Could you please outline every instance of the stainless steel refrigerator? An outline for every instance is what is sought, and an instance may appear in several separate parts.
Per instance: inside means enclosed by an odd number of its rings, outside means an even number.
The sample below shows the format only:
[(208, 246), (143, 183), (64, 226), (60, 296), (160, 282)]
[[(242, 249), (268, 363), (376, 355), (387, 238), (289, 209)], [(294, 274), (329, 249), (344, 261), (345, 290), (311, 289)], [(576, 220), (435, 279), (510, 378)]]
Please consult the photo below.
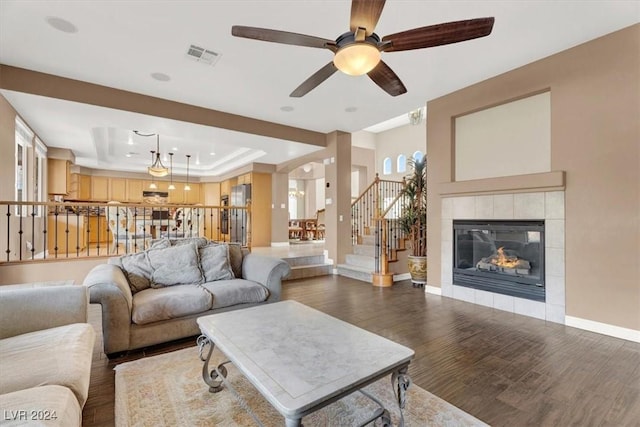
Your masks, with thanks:
[(232, 242), (239, 242), (247, 246), (247, 233), (248, 213), (246, 209), (232, 209), (235, 207), (246, 206), (247, 201), (251, 199), (251, 184), (243, 184), (241, 185), (233, 186), (231, 189), (230, 205), (232, 208), (229, 215), (230, 237)]

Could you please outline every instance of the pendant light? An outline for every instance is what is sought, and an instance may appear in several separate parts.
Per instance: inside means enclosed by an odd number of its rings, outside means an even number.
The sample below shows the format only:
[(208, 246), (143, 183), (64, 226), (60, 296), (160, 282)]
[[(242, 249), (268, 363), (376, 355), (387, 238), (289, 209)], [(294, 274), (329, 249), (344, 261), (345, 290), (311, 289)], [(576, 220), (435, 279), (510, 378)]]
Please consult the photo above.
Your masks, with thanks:
[(168, 190), (175, 190), (175, 186), (173, 183), (173, 167), (172, 162), (173, 154), (175, 154), (171, 152), (169, 153), (168, 153), (170, 157), (170, 185), (168, 186)]
[[(150, 189), (157, 189), (157, 186), (155, 182), (155, 177), (154, 179), (152, 174), (152, 181), (150, 185), (149, 186)], [(153, 150), (151, 150), (151, 154), (152, 160), (153, 162), (155, 151)]]
[(186, 184), (184, 188), (185, 191), (190, 191), (191, 189), (189, 185), (189, 167), (190, 155), (186, 155), (187, 159), (187, 180)]
[(152, 158), (152, 165), (148, 167), (148, 173), (155, 177), (163, 177), (169, 174), (169, 170), (162, 163), (161, 158), (161, 154), (159, 148), (159, 134), (156, 134), (157, 140), (157, 149), (156, 153), (155, 162)]

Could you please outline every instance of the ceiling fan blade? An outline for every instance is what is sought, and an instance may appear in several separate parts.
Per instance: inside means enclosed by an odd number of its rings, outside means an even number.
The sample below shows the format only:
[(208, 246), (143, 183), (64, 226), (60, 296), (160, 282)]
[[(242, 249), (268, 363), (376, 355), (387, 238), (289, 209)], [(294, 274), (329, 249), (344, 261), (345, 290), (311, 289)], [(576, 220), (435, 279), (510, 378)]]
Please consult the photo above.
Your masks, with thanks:
[(407, 90), (399, 78), (395, 73), (384, 61), (380, 61), (376, 67), (367, 74), (376, 84), (390, 95), (393, 96), (397, 96), (406, 93)]
[(333, 49), (335, 46), (335, 41), (318, 37), (301, 34), (269, 29), (253, 27), (241, 26), (232, 26), (232, 36), (271, 42), (309, 47)]
[(315, 73), (306, 80), (291, 93), (289, 97), (302, 97), (315, 88), (336, 72), (338, 70), (333, 62), (330, 62)]
[(366, 36), (369, 36), (373, 33), (381, 14), (386, 0), (352, 0), (350, 24), (350, 30), (354, 33), (359, 27), (366, 28)]
[(413, 29), (383, 37), (382, 43), (391, 42), (390, 46), (383, 48), (383, 51), (388, 52), (400, 51), (425, 48), (443, 45), (460, 42), (489, 35), (492, 30), (494, 22), (494, 17), (489, 17), (460, 21), (450, 22)]

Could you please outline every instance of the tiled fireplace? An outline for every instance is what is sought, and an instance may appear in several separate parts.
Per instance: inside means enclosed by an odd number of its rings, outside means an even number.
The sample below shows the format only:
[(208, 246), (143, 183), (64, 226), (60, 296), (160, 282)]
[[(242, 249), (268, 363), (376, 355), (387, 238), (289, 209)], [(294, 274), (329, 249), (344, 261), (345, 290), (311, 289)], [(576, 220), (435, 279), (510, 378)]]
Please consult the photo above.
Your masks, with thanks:
[[(505, 194), (453, 197), (442, 197), (442, 245), (441, 249), (442, 269), (442, 295), (494, 308), (558, 323), (565, 323), (564, 192), (560, 191)], [(493, 266), (491, 257), (498, 256), (498, 247), (478, 259), (473, 258), (461, 268), (461, 254), (454, 254), (454, 220), (456, 225), (455, 239), (470, 238), (488, 241), (490, 236), (503, 236), (503, 240), (522, 240), (521, 251), (517, 252), (513, 247), (504, 249), (507, 256), (524, 255), (530, 259), (529, 271), (522, 264), (512, 269)], [(533, 228), (518, 238), (517, 226), (530, 223)], [(480, 243), (464, 245), (480, 249), (492, 243)], [(519, 283), (530, 293), (521, 293), (513, 286)]]

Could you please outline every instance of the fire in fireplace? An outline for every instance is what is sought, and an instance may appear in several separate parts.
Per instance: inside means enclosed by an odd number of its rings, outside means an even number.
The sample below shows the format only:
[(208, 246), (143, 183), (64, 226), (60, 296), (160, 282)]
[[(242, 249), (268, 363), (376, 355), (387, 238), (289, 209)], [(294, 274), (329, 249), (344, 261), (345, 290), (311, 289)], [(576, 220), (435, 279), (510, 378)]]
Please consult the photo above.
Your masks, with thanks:
[(454, 220), (454, 251), (453, 284), (508, 295), (539, 301), (545, 301), (544, 270), (544, 221)]

